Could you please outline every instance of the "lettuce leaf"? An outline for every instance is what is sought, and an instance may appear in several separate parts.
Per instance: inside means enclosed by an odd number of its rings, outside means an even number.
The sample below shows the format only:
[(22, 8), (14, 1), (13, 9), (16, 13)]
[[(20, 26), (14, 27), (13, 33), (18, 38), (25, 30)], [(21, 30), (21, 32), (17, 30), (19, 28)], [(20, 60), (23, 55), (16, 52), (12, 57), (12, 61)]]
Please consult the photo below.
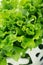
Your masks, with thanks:
[[(1, 1), (0, 12), (0, 62), (1, 64), (0, 65), (6, 65), (7, 63), (6, 62), (6, 58), (9, 57), (13, 58), (14, 60), (18, 61), (18, 59), (22, 56), (24, 55), (22, 54), (26, 54), (25, 53), (28, 48), (32, 50), (32, 48), (34, 48), (38, 46), (38, 45), (42, 43), (43, 35), (43, 0), (12, 0), (14, 1), (10, 0), (3, 0)], [(3, 57), (3, 61), (2, 59)]]

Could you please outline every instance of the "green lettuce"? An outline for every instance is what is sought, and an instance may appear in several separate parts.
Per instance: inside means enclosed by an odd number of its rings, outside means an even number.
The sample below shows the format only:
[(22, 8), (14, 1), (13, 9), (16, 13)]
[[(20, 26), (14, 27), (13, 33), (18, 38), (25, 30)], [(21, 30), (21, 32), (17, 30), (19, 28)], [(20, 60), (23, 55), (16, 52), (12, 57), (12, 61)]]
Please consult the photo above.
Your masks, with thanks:
[(28, 48), (32, 50), (32, 48), (34, 48), (38, 46), (38, 45), (42, 43), (43, 35), (43, 0), (3, 0), (1, 1), (0, 10), (0, 65), (6, 65), (7, 63), (6, 62), (6, 58), (9, 57), (13, 58), (14, 60), (18, 61), (18, 59), (22, 56), (24, 55), (22, 54), (26, 54), (25, 53)]

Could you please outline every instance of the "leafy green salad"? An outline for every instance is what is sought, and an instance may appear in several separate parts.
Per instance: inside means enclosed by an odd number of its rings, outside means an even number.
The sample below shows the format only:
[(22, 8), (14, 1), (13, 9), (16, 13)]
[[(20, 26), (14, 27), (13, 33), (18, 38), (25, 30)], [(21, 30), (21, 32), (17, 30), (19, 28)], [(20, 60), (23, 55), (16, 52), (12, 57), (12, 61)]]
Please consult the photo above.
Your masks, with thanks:
[(27, 49), (29, 48), (31, 51), (33, 47), (34, 48), (38, 46), (38, 45), (42, 43), (43, 35), (43, 0), (3, 0), (1, 1), (0, 10), (0, 65), (7, 65), (7, 64), (6, 58), (10, 57), (8, 58), (12, 58), (17, 61), (18, 61), (19, 58), (24, 55)]

